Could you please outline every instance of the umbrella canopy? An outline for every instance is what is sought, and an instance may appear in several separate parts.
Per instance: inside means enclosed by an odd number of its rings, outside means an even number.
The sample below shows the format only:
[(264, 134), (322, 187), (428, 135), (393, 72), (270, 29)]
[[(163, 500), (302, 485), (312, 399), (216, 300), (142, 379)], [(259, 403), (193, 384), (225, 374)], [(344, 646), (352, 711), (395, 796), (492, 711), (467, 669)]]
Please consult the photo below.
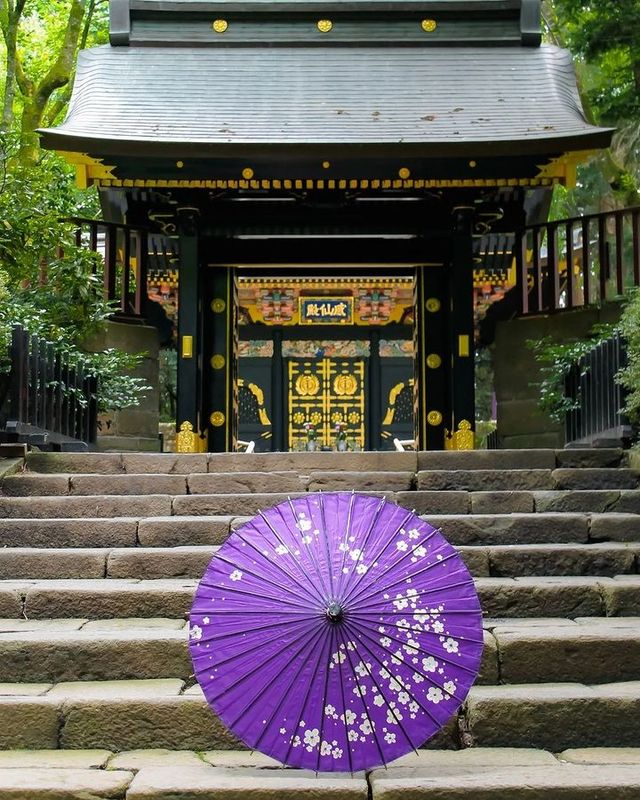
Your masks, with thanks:
[(210, 705), (229, 729), (247, 745), (291, 766), (319, 771), (353, 772), (385, 764), (420, 746), (444, 726), (464, 700), (477, 675), (483, 647), (482, 614), (472, 578), (455, 550), (434, 527), (405, 509), (379, 497), (344, 493), (310, 494), (263, 511), (232, 534), (212, 560), (197, 590), (190, 618), (190, 648), (196, 676)]

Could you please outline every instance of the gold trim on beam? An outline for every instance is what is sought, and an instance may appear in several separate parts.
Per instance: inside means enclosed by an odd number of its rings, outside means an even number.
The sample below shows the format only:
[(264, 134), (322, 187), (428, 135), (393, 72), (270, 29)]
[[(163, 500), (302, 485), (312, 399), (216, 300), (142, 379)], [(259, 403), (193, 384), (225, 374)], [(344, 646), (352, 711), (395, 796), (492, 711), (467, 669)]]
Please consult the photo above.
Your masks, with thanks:
[(577, 172), (577, 166), (595, 155), (598, 151), (592, 150), (587, 151), (582, 151), (568, 152), (544, 165), (539, 165), (540, 172), (537, 177), (543, 180), (551, 180), (553, 183), (560, 184), (568, 188), (573, 188), (576, 186)]
[(114, 166), (105, 165), (101, 159), (93, 158), (86, 154), (82, 153), (57, 151), (58, 155), (62, 156), (67, 162), (76, 167), (76, 183), (79, 189), (85, 189), (92, 185), (104, 185), (104, 181), (116, 180), (113, 174)]
[(296, 179), (227, 180), (221, 179), (199, 180), (122, 179), (107, 176), (96, 178), (91, 175), (91, 183), (108, 188), (135, 187), (148, 188), (170, 188), (215, 189), (221, 190), (236, 189), (288, 190), (335, 189), (365, 190), (414, 189), (463, 188), (488, 188), (516, 186), (527, 187), (550, 186), (557, 183), (565, 183), (566, 174), (541, 174), (536, 177), (530, 178), (470, 179), (466, 180), (422, 179), (393, 180), (389, 179), (343, 179), (333, 180), (304, 178)]

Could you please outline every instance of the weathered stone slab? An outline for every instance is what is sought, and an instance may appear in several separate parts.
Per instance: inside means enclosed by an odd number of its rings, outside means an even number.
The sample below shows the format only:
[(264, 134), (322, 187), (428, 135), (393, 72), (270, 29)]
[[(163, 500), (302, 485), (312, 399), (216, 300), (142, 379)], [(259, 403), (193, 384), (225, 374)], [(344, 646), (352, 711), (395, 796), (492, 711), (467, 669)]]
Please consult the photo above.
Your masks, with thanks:
[(417, 454), (413, 452), (374, 451), (341, 453), (334, 452), (289, 452), (252, 454), (238, 453), (209, 454), (209, 471), (216, 473), (239, 472), (265, 472), (289, 470), (308, 475), (311, 471), (325, 471), (330, 470), (363, 472), (384, 471), (400, 471), (415, 472), (417, 465)]
[(140, 750), (128, 751), (116, 754), (109, 760), (108, 769), (137, 771), (153, 767), (166, 767), (179, 768), (199, 766), (203, 767), (203, 760), (196, 752), (184, 750), (153, 749), (155, 750)]
[[(210, 545), (202, 547), (144, 548), (114, 550), (110, 551), (107, 561), (107, 578), (114, 578), (161, 579), (168, 578), (201, 578), (215, 551)], [(0, 551), (0, 568), (2, 563)]]
[(543, 800), (547, 798), (562, 798), (568, 800), (631, 800), (640, 789), (640, 775), (633, 767), (625, 766), (616, 770), (600, 766), (581, 766), (556, 763), (557, 765), (513, 767), (478, 767), (458, 769), (429, 768), (412, 770), (390, 767), (387, 771), (375, 770), (370, 777), (373, 800), (465, 800), (471, 797), (475, 800)]
[(462, 546), (457, 549), (471, 574), (477, 577), (489, 577), (490, 573), (488, 549), (477, 547)]
[(2, 548), (0, 552), (0, 579), (44, 579), (67, 578), (103, 578), (105, 570), (106, 551), (98, 549), (47, 549), (25, 548)]
[(0, 683), (0, 696), (11, 697), (35, 697), (45, 695), (52, 687), (52, 683)]
[(595, 490), (587, 491), (577, 490), (575, 491), (538, 491), (534, 492), (535, 511), (539, 513), (551, 512), (558, 513), (594, 512), (601, 513), (613, 510), (614, 505), (618, 503), (620, 498), (620, 492), (613, 490)]
[(610, 541), (623, 542), (640, 542), (640, 517), (635, 514), (607, 513), (609, 514), (593, 514), (590, 519), (590, 540), (597, 542), (606, 542)]
[(479, 684), (490, 685), (498, 683), (500, 678), (498, 659), (498, 649), (496, 640), (490, 631), (483, 631), (484, 641), (484, 646), (481, 664), (477, 681)]
[(55, 619), (29, 620), (21, 618), (22, 619), (0, 619), (0, 634), (16, 632), (39, 631), (79, 631), (88, 620), (83, 619)]
[(423, 451), (418, 453), (418, 471), (439, 470), (463, 470), (480, 469), (487, 470), (554, 469), (556, 465), (556, 453), (552, 450), (537, 449), (531, 450), (518, 449), (514, 450), (485, 450), (463, 451)]
[(630, 616), (635, 617), (640, 616), (640, 575), (630, 576), (621, 576), (612, 581), (606, 583), (602, 582), (602, 589), (607, 616)]
[(585, 625), (590, 627), (601, 626), (608, 630), (615, 629), (631, 629), (640, 632), (640, 617), (628, 616), (630, 617), (579, 617), (575, 619), (575, 623), (579, 625)]
[(485, 515), (470, 515), (427, 515), (423, 517), (433, 525), (441, 529), (447, 539), (457, 545), (481, 545), (522, 544), (564, 542), (588, 542), (588, 518), (584, 515), (571, 514), (559, 515), (527, 515), (523, 514)]
[(7, 751), (0, 751), (0, 769), (17, 769), (21, 770), (42, 769), (99, 769), (104, 767), (111, 755), (111, 751), (101, 750), (79, 750), (75, 751), (53, 750), (11, 750)]
[(499, 627), (493, 630), (493, 635), (497, 641), (501, 668), (500, 673), (501, 680), (506, 683), (544, 683), (552, 681), (578, 681), (586, 683), (609, 682), (612, 676), (621, 681), (632, 680), (640, 675), (640, 638), (637, 631), (621, 629), (606, 631), (603, 626), (593, 629), (578, 625), (569, 631), (566, 627), (554, 628), (536, 628), (507, 631)]
[(125, 472), (129, 474), (174, 474), (185, 475), (199, 473), (206, 473), (208, 469), (208, 454), (187, 454), (167, 453), (157, 454), (123, 453), (122, 460)]
[[(511, 631), (523, 628), (550, 627), (567, 627), (572, 628), (577, 624), (577, 620), (562, 618), (546, 618), (542, 617), (536, 618), (506, 618), (485, 617), (483, 620), (483, 629), (490, 631), (500, 628)], [(601, 623), (605, 618), (600, 617), (598, 618), (588, 618)]]
[(534, 496), (532, 492), (522, 491), (491, 491), (487, 492), (471, 492), (471, 514), (496, 514), (529, 513), (534, 512)]
[(189, 494), (228, 494), (267, 493), (274, 492), (283, 493), (304, 491), (305, 487), (297, 472), (292, 471), (284, 472), (280, 471), (268, 473), (250, 472), (216, 473), (193, 475), (188, 476)]
[(277, 493), (269, 494), (231, 494), (191, 495), (184, 497), (176, 497), (173, 501), (173, 513), (177, 516), (229, 516), (255, 514), (261, 509), (265, 509), (278, 503), (286, 501), (288, 497), (303, 497), (307, 496), (306, 492), (294, 493), (286, 494)]
[(225, 751), (207, 751), (201, 754), (203, 760), (213, 766), (220, 767), (235, 768), (242, 767), (261, 768), (265, 769), (278, 768), (282, 766), (278, 761), (257, 751), (239, 751), (227, 750)]
[(592, 748), (574, 749), (566, 750), (558, 755), (559, 760), (571, 763), (580, 764), (625, 765), (636, 765), (640, 766), (640, 748), (631, 748), (605, 747), (603, 748)]
[(56, 684), (47, 696), (63, 702), (71, 702), (75, 701), (88, 702), (99, 700), (109, 701), (118, 700), (132, 700), (145, 699), (151, 696), (159, 698), (168, 697), (177, 697), (180, 693), (184, 682), (178, 679), (134, 680), (92, 681), (88, 680), (64, 682)]
[(0, 769), (0, 797), (4, 799), (28, 800), (121, 800), (133, 778), (133, 773), (118, 771), (107, 772), (95, 769), (68, 769), (64, 768), (48, 769), (31, 768), (23, 774), (15, 769)]
[(152, 693), (146, 698), (83, 701), (79, 699), (66, 702), (64, 706), (64, 721), (61, 733), (61, 746), (68, 749), (87, 748), (102, 748), (115, 751), (158, 748), (202, 750), (219, 749), (240, 749), (241, 743), (228, 732), (211, 711), (204, 700), (184, 696), (159, 698)]
[[(39, 498), (37, 503), (31, 498), (0, 498), (0, 517), (26, 519), (71, 518), (98, 517), (98, 518), (113, 517), (167, 516), (171, 514), (171, 497), (161, 495), (148, 495), (146, 496), (89, 496), (45, 497)], [(2, 528), (6, 528), (6, 518)]]
[(0, 696), (0, 719), (2, 723), (0, 727), (0, 750), (17, 749), (56, 749), (58, 745), (58, 732), (60, 717), (56, 702), (46, 697), (20, 697)]
[(395, 471), (359, 472), (336, 470), (324, 472), (316, 471), (311, 472), (308, 487), (309, 491), (400, 491), (407, 491), (411, 489), (414, 474), (410, 472)]
[(112, 454), (100, 453), (46, 453), (32, 452), (27, 454), (26, 465), (28, 471), (42, 473), (90, 473), (113, 474), (122, 472), (124, 468), (121, 454), (117, 453)]
[(94, 632), (115, 631), (135, 631), (144, 630), (149, 631), (174, 630), (182, 630), (186, 628), (187, 624), (186, 620), (181, 619), (159, 618), (122, 618), (118, 619), (93, 620), (88, 622), (82, 626), (83, 632), (88, 631)]
[(69, 494), (70, 479), (69, 475), (48, 475), (25, 473), (8, 476), (3, 479), (1, 485), (2, 494), (6, 496), (57, 496)]
[(77, 496), (112, 495), (116, 496), (157, 495), (183, 495), (187, 493), (187, 481), (186, 476), (161, 474), (147, 475), (121, 474), (123, 475), (75, 475), (70, 478), (70, 495)]
[(250, 768), (238, 769), (228, 769), (202, 765), (198, 767), (188, 767), (179, 770), (159, 767), (140, 770), (127, 793), (127, 800), (203, 800), (214, 797), (218, 800), (238, 800), (276, 798), (287, 798), (293, 800), (346, 800), (366, 800), (369, 794), (365, 776), (349, 776), (325, 773), (316, 777), (315, 773), (288, 769), (256, 770)]
[(607, 468), (620, 466), (624, 452), (621, 448), (580, 448), (576, 449), (565, 449), (556, 451), (556, 458), (557, 466), (561, 468)]
[(41, 632), (8, 633), (0, 635), (0, 660), (3, 680), (12, 681), (54, 682), (81, 680), (107, 680), (175, 677), (185, 680), (193, 672), (187, 650), (185, 633), (180, 630), (130, 630), (117, 631)]
[(427, 490), (506, 491), (551, 489), (553, 485), (551, 470), (521, 469), (507, 471), (486, 469), (476, 470), (444, 470), (422, 471), (417, 474), (417, 490)]
[(487, 550), (490, 563), (490, 575), (498, 577), (532, 576), (536, 575), (559, 576), (579, 575), (610, 576), (635, 572), (636, 554), (632, 548), (618, 544), (547, 544), (493, 546)]
[(566, 617), (603, 615), (604, 610), (600, 593), (602, 582), (609, 579), (574, 577), (537, 578), (482, 578), (475, 581), (484, 613), (493, 617)]
[(87, 547), (91, 548), (104, 547), (134, 547), (136, 543), (137, 520), (124, 517), (114, 519), (98, 519), (92, 518), (76, 519), (0, 519), (0, 547), (67, 548)]
[(396, 499), (400, 505), (416, 512), (429, 518), (433, 515), (454, 514), (459, 515), (468, 514), (470, 507), (470, 494), (462, 491), (412, 491), (410, 492), (397, 492)]
[(610, 505), (610, 507), (605, 510), (622, 513), (640, 514), (640, 491), (634, 490), (621, 490), (618, 499)]
[(197, 581), (183, 579), (138, 582), (123, 580), (104, 579), (97, 581), (42, 581), (30, 587), (27, 592), (26, 609), (30, 617), (48, 618), (52, 616), (61, 617), (84, 617), (95, 619), (122, 617), (151, 617), (168, 616), (182, 618), (189, 611)]
[(23, 616), (23, 598), (28, 588), (28, 584), (13, 583), (7, 582), (0, 585), (0, 617), (7, 618), (15, 618)]
[(467, 702), (466, 720), (471, 741), (478, 746), (500, 746), (544, 748), (554, 751), (578, 747), (603, 746), (638, 746), (640, 742), (640, 696), (636, 686), (634, 696), (622, 697), (605, 687), (596, 687), (602, 691), (596, 692), (593, 688), (577, 684), (556, 684), (480, 687), (473, 688)]
[(534, 766), (545, 765), (555, 765), (557, 761), (553, 754), (544, 750), (506, 747), (494, 748), (475, 747), (454, 751), (429, 751), (421, 750), (416, 753), (410, 753), (393, 762), (392, 768), (427, 768), (504, 767)]
[(566, 490), (588, 490), (593, 489), (597, 490), (616, 489), (637, 489), (640, 475), (636, 470), (618, 468), (614, 469), (600, 468), (584, 468), (578, 469), (560, 468), (553, 471), (552, 475), (555, 489)]
[(178, 519), (174, 516), (141, 519), (138, 526), (138, 536), (139, 544), (143, 547), (168, 547), (192, 545), (197, 546), (222, 544), (228, 537), (232, 520), (231, 516), (212, 517), (188, 516), (181, 515)]

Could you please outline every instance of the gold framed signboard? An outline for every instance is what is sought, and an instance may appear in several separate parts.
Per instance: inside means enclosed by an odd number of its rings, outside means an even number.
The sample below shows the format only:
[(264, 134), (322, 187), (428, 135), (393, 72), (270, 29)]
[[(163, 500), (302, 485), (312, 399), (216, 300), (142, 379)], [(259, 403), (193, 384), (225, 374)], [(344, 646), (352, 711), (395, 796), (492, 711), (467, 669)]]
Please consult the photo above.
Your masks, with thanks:
[(354, 323), (354, 297), (333, 298), (324, 296), (310, 297), (299, 297), (299, 319), (301, 325), (349, 325)]

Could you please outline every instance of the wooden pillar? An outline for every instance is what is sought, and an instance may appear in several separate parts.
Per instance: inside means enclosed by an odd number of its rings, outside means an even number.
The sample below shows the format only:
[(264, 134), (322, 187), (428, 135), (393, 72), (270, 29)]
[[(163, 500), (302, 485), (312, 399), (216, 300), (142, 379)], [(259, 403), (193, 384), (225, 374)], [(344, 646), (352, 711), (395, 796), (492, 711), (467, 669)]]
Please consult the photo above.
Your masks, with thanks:
[(381, 374), (380, 345), (380, 329), (372, 329), (370, 336), (370, 350), (368, 384), (368, 391), (367, 395), (369, 404), (368, 417), (368, 440), (365, 444), (366, 449), (375, 451), (381, 448), (382, 417)]
[(271, 411), (272, 433), (272, 451), (281, 452), (285, 450), (287, 438), (285, 434), (286, 419), (285, 410), (285, 381), (282, 344), (283, 340), (283, 332), (281, 327), (273, 328), (273, 355), (271, 367)]
[(449, 302), (449, 286), (446, 273), (442, 267), (431, 267), (423, 266), (416, 269), (415, 299), (414, 352), (415, 375), (414, 392), (414, 417), (416, 429), (415, 436), (419, 450), (443, 450), (445, 442), (445, 430), (450, 402), (450, 364), (448, 334)]
[(446, 427), (457, 440), (454, 439), (454, 449), (472, 449), (475, 426), (475, 372), (473, 254), (473, 229), (474, 207), (461, 206), (453, 209), (452, 253), (450, 276), (451, 307), (449, 333), (452, 359), (451, 380), (451, 416)]
[(210, 452), (232, 452), (236, 448), (238, 411), (237, 404), (237, 327), (236, 321), (237, 305), (235, 293), (235, 276), (233, 268), (217, 267), (209, 271), (207, 299), (209, 304), (204, 310), (206, 317), (206, 354), (209, 364), (204, 416), (209, 429), (208, 444)]
[(185, 215), (180, 217), (179, 230), (179, 251), (180, 255), (179, 278), (178, 343), (177, 389), (177, 417), (176, 421), (178, 433), (176, 445), (179, 452), (198, 452), (202, 447), (199, 435), (202, 429), (200, 414), (201, 406), (201, 319), (200, 306), (201, 302), (199, 260), (199, 248), (197, 220), (194, 215)]

